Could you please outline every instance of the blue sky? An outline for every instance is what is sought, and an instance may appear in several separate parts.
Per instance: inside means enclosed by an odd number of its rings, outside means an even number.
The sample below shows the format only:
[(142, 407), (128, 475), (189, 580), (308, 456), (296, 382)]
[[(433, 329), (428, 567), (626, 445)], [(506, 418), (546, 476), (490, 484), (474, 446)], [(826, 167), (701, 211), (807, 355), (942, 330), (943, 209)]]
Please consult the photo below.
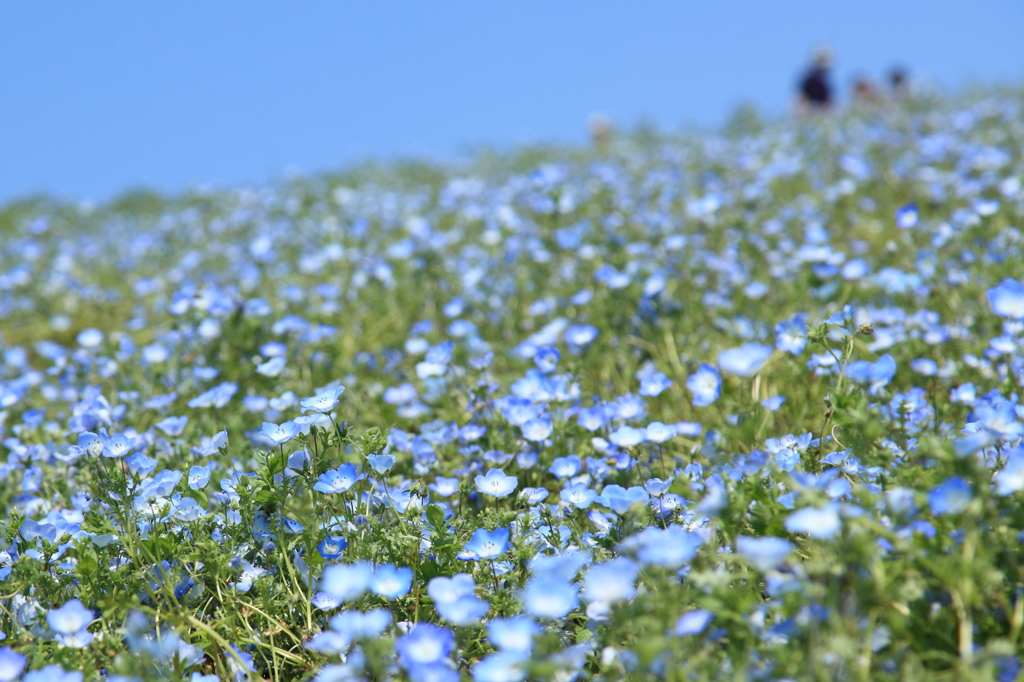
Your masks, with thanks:
[(897, 62), (951, 90), (973, 81), (1024, 81), (1024, 1), (894, 0), (664, 2), (546, 1), (331, 2), (195, 1), (20, 2), (0, 0), (0, 202), (38, 190), (69, 198), (104, 199), (128, 188), (145, 186), (172, 193), (193, 184), (223, 185), (272, 180), (292, 165), (308, 171), (334, 169), (363, 159), (414, 156), (449, 158), (479, 143), (502, 146), (522, 141), (583, 140), (586, 115), (601, 110), (626, 127), (644, 118), (670, 130), (684, 124), (716, 125), (741, 102), (751, 101), (770, 114), (786, 112), (797, 76), (815, 45), (828, 42), (836, 53), (836, 82), (845, 101), (854, 72), (880, 79)]

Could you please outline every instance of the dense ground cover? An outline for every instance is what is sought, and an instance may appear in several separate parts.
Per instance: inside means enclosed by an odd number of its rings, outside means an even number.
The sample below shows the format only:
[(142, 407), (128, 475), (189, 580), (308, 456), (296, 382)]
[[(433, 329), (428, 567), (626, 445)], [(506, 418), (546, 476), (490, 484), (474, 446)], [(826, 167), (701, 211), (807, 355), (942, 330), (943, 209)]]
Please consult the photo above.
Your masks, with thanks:
[(736, 125), (724, 135), (621, 137), (602, 149), (528, 149), (456, 166), (399, 165), (168, 199), (137, 192), (98, 208), (36, 199), (0, 210), (0, 433), (0, 680), (116, 679), (530, 680), (1017, 680), (1024, 611), (1024, 425), (1019, 393), (1024, 377), (1024, 225), (1024, 112), (1019, 91), (921, 102), (831, 119)]

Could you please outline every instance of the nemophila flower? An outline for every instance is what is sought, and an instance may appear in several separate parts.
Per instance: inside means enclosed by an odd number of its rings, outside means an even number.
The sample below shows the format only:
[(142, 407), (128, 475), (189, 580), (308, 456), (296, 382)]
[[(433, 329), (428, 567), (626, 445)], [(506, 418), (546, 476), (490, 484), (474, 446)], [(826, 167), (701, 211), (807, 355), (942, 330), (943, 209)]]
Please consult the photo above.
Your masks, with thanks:
[(678, 429), (675, 425), (665, 424), (661, 422), (655, 421), (648, 424), (645, 430), (644, 436), (644, 440), (648, 442), (659, 443), (663, 443), (675, 437), (678, 433)]
[(553, 430), (553, 426), (549, 416), (542, 415), (529, 420), (521, 426), (523, 438), (532, 442), (539, 442), (543, 441), (549, 437)]
[(21, 682), (83, 682), (84, 677), (82, 671), (67, 671), (59, 665), (53, 664), (26, 673), (22, 678)]
[(408, 633), (398, 638), (395, 643), (395, 650), (402, 664), (408, 666), (433, 664), (447, 659), (455, 648), (455, 638), (451, 630), (427, 623), (418, 623), (412, 627)]
[(457, 626), (466, 626), (479, 622), (487, 613), (489, 609), (489, 603), (471, 594), (461, 596), (456, 600), (448, 602), (435, 602), (435, 608), (440, 616), (445, 620)]
[(646, 430), (632, 427), (627, 425), (623, 425), (618, 428), (608, 436), (608, 440), (618, 447), (625, 448), (638, 445), (646, 440)]
[(595, 406), (590, 408), (580, 408), (577, 415), (577, 422), (579, 426), (592, 432), (596, 431), (604, 427), (608, 420), (605, 408), (602, 406)]
[(375, 473), (383, 475), (389, 472), (396, 462), (396, 457), (392, 455), (381, 455), (368, 455), (366, 458), (368, 463)]
[(340, 557), (343, 551), (347, 546), (347, 542), (343, 536), (329, 536), (324, 538), (316, 548), (323, 559), (336, 559)]
[(617, 514), (624, 515), (632, 506), (646, 504), (650, 498), (648, 494), (642, 487), (634, 486), (627, 489), (614, 483), (604, 487), (600, 496), (596, 497), (597, 502), (610, 509)]
[(644, 378), (641, 382), (639, 394), (643, 396), (652, 397), (658, 396), (672, 385), (672, 381), (662, 372), (656, 372)]
[(830, 504), (822, 508), (806, 507), (788, 516), (784, 522), (785, 529), (793, 533), (806, 534), (813, 538), (824, 539), (830, 538), (841, 530), (842, 523), (835, 505)]
[(277, 356), (257, 365), (255, 370), (257, 374), (269, 377), (275, 377), (279, 376), (286, 366), (286, 358), (281, 356)]
[(415, 401), (418, 396), (417, 391), (413, 385), (408, 382), (396, 387), (388, 387), (384, 392), (382, 397), (385, 402), (392, 405), (404, 405)]
[(645, 491), (650, 495), (656, 497), (660, 497), (667, 493), (673, 482), (673, 477), (669, 477), (666, 481), (658, 478), (652, 478), (647, 480), (643, 486)]
[(634, 583), (639, 572), (639, 566), (633, 561), (625, 557), (617, 557), (607, 562), (591, 566), (587, 571), (584, 578), (584, 598), (589, 601), (600, 601), (610, 603), (629, 600), (636, 594)]
[(189, 470), (188, 479), (188, 487), (193, 490), (200, 490), (205, 488), (209, 482), (215, 464), (211, 462), (203, 466), (195, 465)]
[(339, 397), (345, 390), (345, 386), (337, 386), (337, 387), (325, 390), (312, 397), (301, 400), (299, 404), (306, 411), (311, 411), (324, 414), (328, 413), (336, 407), (339, 403)]
[(929, 506), (933, 513), (938, 515), (955, 514), (961, 513), (967, 509), (973, 497), (973, 491), (969, 483), (961, 477), (953, 476), (931, 490), (928, 495)]
[(595, 340), (599, 334), (599, 330), (595, 326), (583, 324), (585, 325), (571, 325), (565, 328), (563, 336), (564, 341), (569, 345), (571, 350), (577, 351)]
[(548, 469), (549, 472), (558, 478), (569, 478), (576, 475), (579, 471), (582, 465), (580, 458), (575, 455), (570, 455), (565, 457), (556, 457)]
[(329, 470), (320, 475), (313, 487), (314, 490), (326, 494), (331, 494), (342, 493), (350, 489), (362, 476), (357, 471), (354, 465), (350, 463), (344, 463), (337, 468)]
[(679, 618), (674, 629), (674, 634), (678, 636), (698, 635), (705, 631), (714, 618), (714, 614), (707, 610), (703, 609), (695, 609), (684, 614)]
[(519, 494), (519, 498), (523, 499), (527, 504), (533, 506), (545, 501), (550, 495), (549, 491), (545, 488), (524, 487)]
[(919, 216), (918, 208), (916, 204), (910, 203), (897, 210), (895, 216), (896, 224), (899, 229), (909, 229), (914, 227), (918, 224)]
[[(586, 509), (596, 500), (598, 493), (594, 490), (590, 488), (584, 483), (578, 483), (565, 488), (560, 493), (560, 497), (565, 503), (569, 504), (578, 509)], [(545, 497), (547, 492), (545, 489)]]
[(300, 431), (300, 426), (293, 421), (286, 421), (279, 425), (269, 422), (264, 422), (260, 432), (266, 440), (275, 445), (280, 445), (296, 437)]
[(556, 347), (550, 346), (543, 346), (538, 348), (533, 358), (534, 363), (539, 370), (544, 373), (549, 373), (555, 370), (560, 359), (560, 354)]
[(489, 643), (501, 650), (528, 653), (533, 649), (533, 638), (543, 631), (541, 627), (530, 618), (523, 616), (516, 616), (508, 619), (495, 618), (487, 624)]
[(499, 528), (490, 532), (482, 528), (475, 530), (469, 542), (465, 544), (462, 551), (458, 553), (458, 558), (464, 560), (487, 560), (496, 558), (509, 549), (510, 532), (508, 528)]
[(452, 577), (436, 577), (430, 580), (427, 587), (428, 594), (435, 603), (451, 603), (464, 596), (473, 595), (475, 590), (475, 583), (471, 575), (464, 573), (459, 573)]
[(384, 564), (375, 569), (369, 585), (371, 591), (375, 594), (391, 599), (395, 599), (408, 593), (411, 588), (413, 573), (412, 569), (408, 567), (397, 567), (391, 564)]
[(777, 323), (774, 330), (776, 335), (776, 347), (780, 350), (796, 355), (801, 354), (805, 348), (807, 343), (806, 335), (807, 329), (803, 316), (798, 315), (791, 319)]
[(679, 569), (694, 558), (703, 541), (699, 534), (676, 525), (671, 525), (664, 529), (650, 527), (624, 540), (622, 544), (623, 549), (634, 551), (641, 564), (660, 566), (671, 569)]
[(84, 648), (91, 642), (93, 635), (87, 632), (85, 628), (95, 618), (95, 613), (85, 607), (77, 598), (66, 603), (58, 609), (52, 609), (47, 612), (46, 620), (51, 630), (57, 634), (57, 639), (66, 646), (73, 648)]
[(76, 340), (81, 347), (91, 349), (99, 346), (103, 343), (105, 336), (101, 330), (93, 328), (88, 328), (78, 333)]
[(2, 647), (0, 650), (0, 682), (13, 682), (19, 678), (27, 662), (27, 658), (23, 655), (16, 652), (9, 647)]
[(999, 316), (1016, 320), (1024, 319), (1024, 286), (1019, 281), (1011, 279), (1005, 279), (1001, 284), (988, 290), (986, 295), (993, 312)]
[(343, 602), (353, 601), (364, 594), (369, 589), (373, 574), (373, 568), (365, 561), (352, 564), (332, 565), (325, 569), (319, 585), (319, 590)]
[(761, 369), (773, 351), (772, 347), (753, 343), (747, 343), (738, 348), (734, 348), (723, 351), (718, 355), (717, 362), (720, 369), (742, 377), (750, 377), (756, 375)]
[(895, 361), (890, 354), (885, 354), (873, 363), (861, 360), (849, 364), (845, 371), (847, 377), (856, 382), (870, 385), (869, 392), (873, 395), (893, 378), (897, 368)]
[(758, 537), (740, 536), (737, 540), (737, 552), (759, 570), (764, 571), (774, 570), (784, 563), (786, 559), (795, 548), (793, 544), (783, 539), (769, 536)]
[(1009, 495), (1024, 490), (1024, 447), (1018, 446), (1008, 453), (1004, 467), (993, 477), (996, 485), (996, 493), (1001, 496)]
[(532, 616), (545, 619), (560, 619), (579, 607), (578, 594), (578, 585), (571, 583), (556, 576), (548, 575), (541, 575), (530, 580), (523, 591), (521, 597), (525, 609)]
[(149, 458), (141, 452), (137, 452), (124, 458), (124, 462), (128, 469), (129, 473), (140, 478), (148, 476), (153, 473), (158, 465), (158, 460)]
[(768, 398), (761, 401), (761, 405), (769, 412), (777, 412), (786, 401), (786, 396), (777, 395)]
[(459, 487), (460, 479), (454, 477), (450, 478), (436, 476), (434, 483), (428, 484), (428, 488), (440, 497), (449, 497), (457, 492)]
[(475, 477), (477, 491), (497, 498), (504, 497), (512, 493), (518, 485), (518, 477), (504, 474), (500, 469), (491, 468), (485, 475), (479, 475)]
[(718, 369), (707, 364), (703, 364), (696, 372), (688, 378), (686, 385), (693, 395), (692, 404), (698, 407), (704, 407), (714, 403), (721, 395), (721, 379)]
[(471, 672), (474, 682), (521, 682), (526, 679), (528, 673), (527, 654), (523, 652), (508, 650), (504, 650), (486, 656), (473, 665)]
[(166, 434), (173, 437), (181, 435), (189, 420), (187, 416), (179, 417), (168, 417), (153, 425)]
[(189, 401), (187, 404), (189, 408), (209, 407), (211, 406), (217, 408), (224, 407), (230, 400), (237, 391), (237, 384), (230, 382), (224, 382), (212, 388)]

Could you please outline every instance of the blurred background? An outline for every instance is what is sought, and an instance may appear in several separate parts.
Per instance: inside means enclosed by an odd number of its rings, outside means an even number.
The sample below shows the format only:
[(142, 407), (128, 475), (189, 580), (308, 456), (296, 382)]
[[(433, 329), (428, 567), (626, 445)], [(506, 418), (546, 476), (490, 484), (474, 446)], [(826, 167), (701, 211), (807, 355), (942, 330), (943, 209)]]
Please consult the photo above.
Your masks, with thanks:
[(1024, 1), (901, 0), (665, 2), (555, 1), (390, 3), (368, 2), (197, 2), (26, 3), (0, 0), (0, 202), (45, 191), (63, 198), (103, 200), (119, 192), (142, 187), (173, 193), (192, 186), (268, 181), (294, 168), (309, 172), (334, 169), (370, 158), (451, 158), (482, 144), (500, 147), (522, 142), (583, 142), (588, 114), (601, 111), (620, 129), (647, 122), (663, 129), (720, 125), (742, 104), (754, 105), (767, 117), (791, 112), (798, 83), (816, 47), (827, 43), (832, 53), (832, 80), (840, 109), (849, 103), (856, 76), (883, 83), (891, 67), (902, 65), (911, 79), (955, 91), (976, 82), (1020, 83), (1024, 76)]

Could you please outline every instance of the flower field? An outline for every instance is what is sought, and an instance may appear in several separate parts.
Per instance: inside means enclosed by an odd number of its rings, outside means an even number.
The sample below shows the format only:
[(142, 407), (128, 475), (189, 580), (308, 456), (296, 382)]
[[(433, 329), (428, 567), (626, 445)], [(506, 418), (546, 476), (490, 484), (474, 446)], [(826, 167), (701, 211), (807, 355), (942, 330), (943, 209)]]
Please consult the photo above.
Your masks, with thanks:
[(77, 680), (377, 680), (511, 682), (526, 680), (1016, 680), (1024, 676), (1024, 444), (1024, 97), (1019, 90), (990, 91), (814, 120), (736, 123), (719, 134), (665, 136), (641, 131), (593, 148), (523, 148), (447, 165), (396, 163), (236, 189), (197, 190), (169, 199), (139, 191), (97, 206), (35, 198), (0, 209), (0, 682), (73, 682)]

